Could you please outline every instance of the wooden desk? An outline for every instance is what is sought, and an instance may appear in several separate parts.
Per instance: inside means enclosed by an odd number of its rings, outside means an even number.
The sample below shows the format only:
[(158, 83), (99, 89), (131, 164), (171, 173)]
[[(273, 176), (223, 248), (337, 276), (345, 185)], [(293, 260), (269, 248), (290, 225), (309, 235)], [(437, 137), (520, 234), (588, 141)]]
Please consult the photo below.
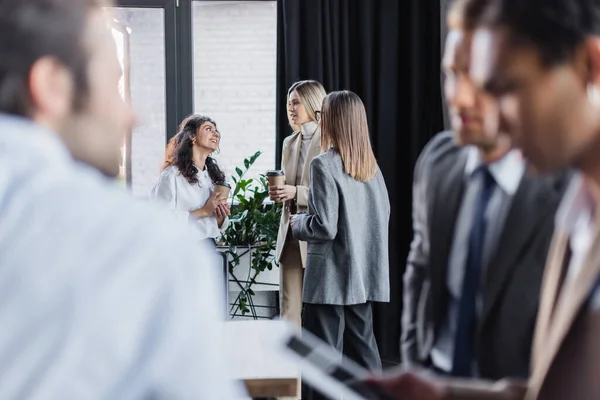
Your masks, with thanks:
[(224, 348), (223, 353), (232, 377), (244, 381), (250, 397), (257, 397), (297, 396), (299, 380), (300, 372), (299, 367), (278, 352), (274, 345), (277, 340), (285, 332), (287, 323), (282, 321), (260, 320), (242, 321), (229, 321), (224, 324)]

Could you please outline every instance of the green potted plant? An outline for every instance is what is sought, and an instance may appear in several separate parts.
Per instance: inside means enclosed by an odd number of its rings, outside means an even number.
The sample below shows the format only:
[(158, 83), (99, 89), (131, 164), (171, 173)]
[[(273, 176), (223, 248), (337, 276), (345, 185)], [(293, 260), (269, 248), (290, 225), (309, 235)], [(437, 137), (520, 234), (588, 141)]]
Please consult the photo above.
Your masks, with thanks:
[(221, 251), (225, 252), (228, 260), (230, 277), (240, 291), (230, 309), (230, 315), (245, 315), (249, 313), (256, 319), (257, 315), (252, 297), (256, 294), (253, 289), (256, 285), (270, 285), (274, 287), (278, 286), (278, 282), (261, 282), (260, 275), (278, 276), (278, 274), (269, 274), (278, 264), (275, 258), (275, 251), (282, 204), (269, 203), (264, 202), (269, 198), (267, 181), (264, 175), (260, 175), (258, 179), (245, 177), (248, 172), (262, 153), (260, 151), (243, 161), (243, 167), (237, 167), (231, 179), (234, 185), (231, 192), (232, 210), (229, 226), (223, 234), (219, 244)]

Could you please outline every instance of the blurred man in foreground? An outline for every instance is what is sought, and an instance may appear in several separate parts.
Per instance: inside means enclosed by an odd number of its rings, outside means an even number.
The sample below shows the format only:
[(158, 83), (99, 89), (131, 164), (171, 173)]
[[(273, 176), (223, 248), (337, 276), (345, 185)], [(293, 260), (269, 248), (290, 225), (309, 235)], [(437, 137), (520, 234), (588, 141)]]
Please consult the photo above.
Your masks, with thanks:
[(533, 176), (528, 163), (505, 135), (499, 135), (497, 127), (486, 133), (484, 121), (497, 117), (497, 108), (493, 99), (475, 86), (469, 75), (471, 48), (475, 26), (483, 7), (475, 7), (467, 0), (457, 0), (452, 5), (448, 18), (449, 31), (442, 64), (446, 75), (445, 94), (452, 117), (452, 132), (443, 132), (435, 136), (423, 150), (415, 168), (413, 212), (414, 237), (404, 277), (404, 301), (402, 349), (404, 365), (420, 365), (431, 368), (439, 374), (466, 377), (477, 376), (490, 379), (509, 377), (527, 378), (529, 374), (529, 359), (543, 270), (554, 227), (553, 218), (568, 180), (566, 174), (543, 177)]
[(471, 74), (475, 81), (498, 100), (501, 113), (501, 123), (524, 153), (541, 171), (554, 171), (569, 165), (578, 169), (580, 175), (574, 178), (557, 214), (556, 228), (545, 271), (531, 361), (532, 377), (525, 383), (500, 382), (495, 384), (473, 381), (443, 380), (416, 372), (405, 373), (377, 382), (398, 399), (497, 399), (584, 400), (600, 398), (600, 380), (597, 373), (600, 368), (600, 217), (598, 210), (600, 199), (600, 0), (494, 0), (474, 39)]
[(120, 144), (135, 120), (130, 109), (119, 97), (118, 82), (121, 72), (103, 7), (112, 5), (101, 0), (0, 0), (0, 222), (0, 321), (0, 398), (107, 399), (234, 399), (241, 391), (225, 378), (221, 364), (220, 321), (221, 304), (213, 256), (188, 238), (193, 236), (159, 217), (154, 209), (135, 203), (108, 178), (118, 174)]

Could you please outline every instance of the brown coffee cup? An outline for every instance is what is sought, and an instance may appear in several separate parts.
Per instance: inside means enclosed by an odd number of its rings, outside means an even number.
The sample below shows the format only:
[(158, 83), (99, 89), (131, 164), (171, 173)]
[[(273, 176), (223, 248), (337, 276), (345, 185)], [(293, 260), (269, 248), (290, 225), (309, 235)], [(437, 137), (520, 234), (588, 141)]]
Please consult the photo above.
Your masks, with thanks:
[(281, 186), (285, 185), (285, 177), (283, 171), (279, 170), (269, 170), (266, 175), (268, 182), (269, 186)]
[(221, 199), (225, 202), (227, 201), (229, 194), (231, 190), (231, 185), (226, 182), (216, 182), (214, 185), (214, 192), (218, 194), (220, 194)]
[[(267, 171), (266, 175), (268, 182), (269, 188), (273, 186), (281, 186), (285, 185), (285, 177), (283, 171), (279, 170), (269, 170), (271, 171)], [(270, 200), (278, 202), (278, 199), (274, 198), (270, 195)]]

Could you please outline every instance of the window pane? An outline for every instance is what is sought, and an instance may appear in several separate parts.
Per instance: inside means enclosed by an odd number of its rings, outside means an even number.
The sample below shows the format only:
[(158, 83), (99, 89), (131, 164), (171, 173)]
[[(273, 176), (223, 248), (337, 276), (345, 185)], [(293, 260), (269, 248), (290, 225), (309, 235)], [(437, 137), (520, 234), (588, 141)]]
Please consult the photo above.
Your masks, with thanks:
[[(127, 50), (129, 41), (129, 32), (126, 26), (116, 19), (112, 20), (112, 35), (117, 49), (117, 53), (121, 71), (121, 76), (119, 80), (118, 87), (121, 98), (125, 101), (129, 101), (129, 95), (130, 91), (128, 77), (129, 79), (129, 55)], [(121, 149), (121, 161), (119, 171), (119, 180), (125, 187), (127, 175), (127, 170), (129, 163), (127, 153), (127, 139), (124, 139)]]
[(164, 156), (166, 140), (165, 60), (164, 31), (164, 10), (160, 8), (117, 8), (116, 13), (117, 19), (120, 24), (126, 27), (129, 34), (129, 42), (127, 46), (125, 57), (129, 62), (129, 88), (132, 104), (138, 118), (138, 123), (132, 133), (130, 153), (132, 193), (137, 197), (146, 197), (158, 177)]
[(195, 93), (195, 112), (212, 117), (217, 123), (222, 136), (220, 153), (216, 158), (229, 176), (237, 166), (243, 166), (243, 159), (259, 150), (264, 152), (251, 171), (250, 178), (274, 167), (275, 161), (276, 41), (276, 1), (193, 1), (193, 17)]

